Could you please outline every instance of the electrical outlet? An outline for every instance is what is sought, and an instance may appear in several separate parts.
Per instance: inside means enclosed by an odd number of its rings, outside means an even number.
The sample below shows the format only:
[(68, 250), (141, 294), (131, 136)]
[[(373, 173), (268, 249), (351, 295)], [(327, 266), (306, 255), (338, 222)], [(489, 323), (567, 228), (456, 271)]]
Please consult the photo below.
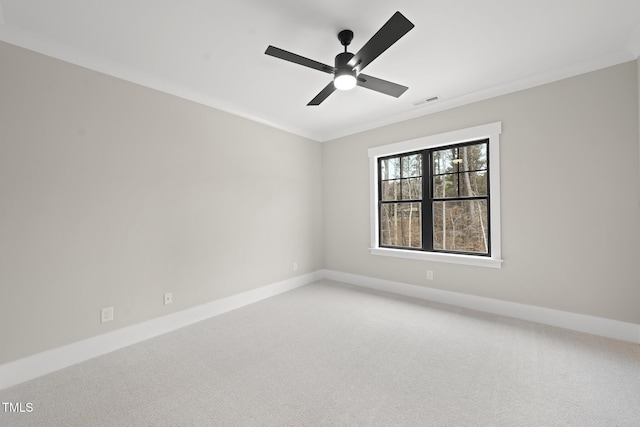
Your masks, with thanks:
[(106, 308), (102, 308), (101, 311), (101, 323), (103, 323), (111, 321), (114, 319), (114, 308), (112, 307), (108, 307)]
[(427, 280), (434, 280), (434, 278), (433, 271), (429, 270), (427, 272)]
[(172, 303), (172, 293), (169, 292), (164, 294), (164, 305), (167, 305)]
[(293, 264), (293, 271), (297, 271), (298, 269), (298, 264), (299, 263), (295, 262)]

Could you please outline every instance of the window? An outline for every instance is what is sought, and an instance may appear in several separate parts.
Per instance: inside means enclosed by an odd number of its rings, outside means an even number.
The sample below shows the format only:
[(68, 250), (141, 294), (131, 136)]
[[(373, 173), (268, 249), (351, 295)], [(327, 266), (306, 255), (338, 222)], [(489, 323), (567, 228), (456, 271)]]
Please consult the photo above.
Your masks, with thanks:
[(501, 122), (369, 149), (371, 173), (371, 202), (372, 254), (381, 255), (493, 267), (500, 267), (499, 152), (498, 138), (501, 131)]
[(403, 155), (379, 159), (379, 192), (380, 196), (379, 209), (379, 223), (380, 241), (382, 246), (419, 248), (423, 247), (422, 238), (422, 202), (423, 186), (422, 171), (423, 153), (415, 153), (407, 155)]

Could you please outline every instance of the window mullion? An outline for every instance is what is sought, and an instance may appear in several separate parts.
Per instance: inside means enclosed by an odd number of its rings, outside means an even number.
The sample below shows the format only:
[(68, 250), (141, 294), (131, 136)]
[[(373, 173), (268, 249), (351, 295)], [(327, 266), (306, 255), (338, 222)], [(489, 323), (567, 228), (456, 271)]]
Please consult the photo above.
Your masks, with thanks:
[(433, 195), (433, 181), (432, 177), (433, 173), (432, 169), (433, 167), (432, 154), (430, 150), (426, 150), (422, 152), (422, 204), (422, 244), (423, 250), (429, 251), (433, 251), (433, 205), (432, 201)]
[(378, 166), (377, 164), (378, 172), (378, 177), (379, 177), (377, 185), (378, 187), (378, 202), (377, 206), (378, 212), (378, 241), (380, 245), (383, 240), (382, 231), (383, 233), (382, 220), (382, 198), (383, 200), (382, 191), (382, 184), (383, 180), (382, 171), (382, 159), (378, 159)]

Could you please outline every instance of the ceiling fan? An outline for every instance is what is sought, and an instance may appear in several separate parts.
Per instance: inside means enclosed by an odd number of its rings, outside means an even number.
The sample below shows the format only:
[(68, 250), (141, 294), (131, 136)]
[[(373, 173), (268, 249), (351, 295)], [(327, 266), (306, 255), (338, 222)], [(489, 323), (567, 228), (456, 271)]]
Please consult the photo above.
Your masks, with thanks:
[(306, 105), (311, 106), (320, 105), (328, 96), (336, 90), (350, 90), (356, 85), (398, 98), (406, 91), (408, 87), (360, 73), (364, 68), (415, 26), (399, 12), (396, 12), (371, 38), (355, 55), (347, 51), (347, 47), (353, 39), (353, 32), (349, 30), (342, 30), (338, 35), (338, 39), (344, 47), (344, 52), (338, 54), (335, 58), (335, 66), (330, 66), (301, 56), (270, 45), (266, 50), (265, 54), (334, 75), (333, 80), (313, 99)]

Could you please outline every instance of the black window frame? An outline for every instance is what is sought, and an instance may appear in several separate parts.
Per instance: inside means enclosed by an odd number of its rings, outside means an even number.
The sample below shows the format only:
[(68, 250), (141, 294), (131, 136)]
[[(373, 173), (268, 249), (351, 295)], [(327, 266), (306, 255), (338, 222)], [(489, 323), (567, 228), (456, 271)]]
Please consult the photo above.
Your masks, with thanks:
[[(377, 161), (377, 174), (378, 178), (377, 189), (378, 247), (386, 249), (409, 250), (413, 251), (485, 257), (491, 257), (492, 252), (491, 223), (490, 139), (485, 137), (464, 142), (432, 147), (419, 150), (410, 151), (379, 157)], [(487, 253), (481, 252), (459, 251), (434, 248), (433, 205), (438, 202), (464, 201), (485, 199), (487, 215)], [(460, 166), (457, 167), (457, 171), (444, 174), (436, 174), (438, 176), (486, 171), (486, 195), (470, 196), (460, 196), (458, 191), (458, 197), (435, 197), (434, 182), (433, 159), (433, 152), (485, 144), (486, 156), (486, 169), (460, 171)], [(395, 203), (421, 203), (421, 247), (386, 245), (382, 244), (383, 240), (382, 214), (383, 206)], [(383, 190), (382, 185), (383, 181), (389, 181), (393, 179), (383, 180), (382, 169), (382, 162), (389, 159), (406, 157), (421, 154), (422, 175), (422, 190), (421, 199), (407, 199), (383, 200)], [(401, 174), (400, 181), (402, 184), (402, 163), (400, 168)]]

